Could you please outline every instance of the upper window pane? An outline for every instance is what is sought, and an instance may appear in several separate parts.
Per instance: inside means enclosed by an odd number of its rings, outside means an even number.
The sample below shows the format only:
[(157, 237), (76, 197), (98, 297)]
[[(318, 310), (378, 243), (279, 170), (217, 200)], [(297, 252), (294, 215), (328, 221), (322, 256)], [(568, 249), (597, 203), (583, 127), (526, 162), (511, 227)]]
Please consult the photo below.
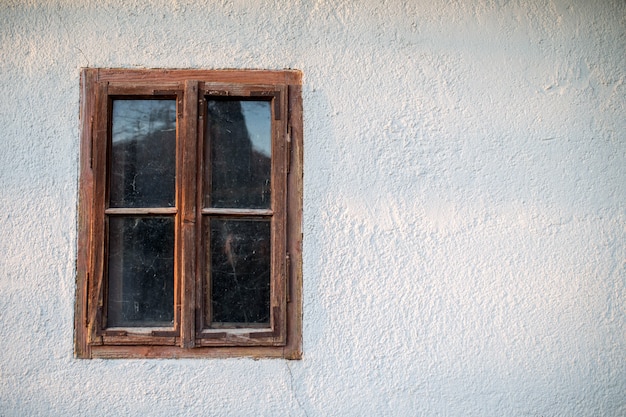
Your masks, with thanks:
[(175, 202), (176, 114), (176, 100), (113, 100), (111, 144), (110, 177), (110, 207), (125, 207), (129, 208), (150, 207), (173, 207)]
[(205, 141), (204, 188), (204, 207), (227, 208), (271, 208), (271, 110), (269, 101), (220, 100), (207, 100), (207, 117)]

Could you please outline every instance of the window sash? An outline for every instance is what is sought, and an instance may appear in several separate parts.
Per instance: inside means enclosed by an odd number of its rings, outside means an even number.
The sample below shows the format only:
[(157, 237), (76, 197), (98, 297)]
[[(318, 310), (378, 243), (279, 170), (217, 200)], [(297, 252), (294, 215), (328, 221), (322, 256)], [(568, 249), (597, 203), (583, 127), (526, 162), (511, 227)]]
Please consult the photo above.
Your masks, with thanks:
[[(284, 346), (286, 337), (284, 314), (286, 299), (285, 243), (286, 237), (286, 157), (285, 88), (281, 86), (252, 85), (245, 86), (187, 81), (183, 84), (179, 83), (140, 85), (109, 82), (98, 83), (96, 134), (94, 140), (94, 220), (94, 278), (89, 289), (91, 303), (89, 340), (90, 344), (117, 345), (131, 344), (180, 346), (187, 348), (197, 346), (269, 345)], [(175, 215), (174, 284), (174, 324), (173, 328), (133, 327), (107, 328), (106, 322), (108, 218), (123, 215), (162, 216), (166, 214)], [(263, 99), (271, 102), (271, 205), (269, 209), (236, 209), (204, 207), (201, 200), (202, 193), (203, 151), (207, 99), (225, 96), (234, 99)], [(116, 99), (145, 99), (155, 97), (174, 97), (177, 102), (176, 169), (176, 207), (108, 207), (108, 194), (110, 155), (112, 101)], [(208, 245), (203, 241), (201, 228), (204, 217), (233, 219), (240, 218), (269, 218), (271, 226), (270, 285), (270, 327), (260, 327), (255, 324), (234, 328), (204, 324), (208, 280), (203, 279), (208, 268), (203, 255)]]

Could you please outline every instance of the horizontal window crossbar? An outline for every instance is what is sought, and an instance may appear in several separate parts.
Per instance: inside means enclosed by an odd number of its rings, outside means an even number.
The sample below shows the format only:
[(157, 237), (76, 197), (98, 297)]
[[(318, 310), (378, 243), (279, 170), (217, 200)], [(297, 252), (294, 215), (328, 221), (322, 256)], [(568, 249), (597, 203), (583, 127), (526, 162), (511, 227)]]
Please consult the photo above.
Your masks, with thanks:
[(105, 210), (105, 214), (110, 215), (152, 215), (150, 214), (158, 215), (177, 214), (177, 208), (173, 207), (169, 208), (109, 208)]
[(218, 215), (241, 216), (271, 216), (274, 214), (272, 209), (243, 209), (221, 208), (202, 208), (202, 215)]

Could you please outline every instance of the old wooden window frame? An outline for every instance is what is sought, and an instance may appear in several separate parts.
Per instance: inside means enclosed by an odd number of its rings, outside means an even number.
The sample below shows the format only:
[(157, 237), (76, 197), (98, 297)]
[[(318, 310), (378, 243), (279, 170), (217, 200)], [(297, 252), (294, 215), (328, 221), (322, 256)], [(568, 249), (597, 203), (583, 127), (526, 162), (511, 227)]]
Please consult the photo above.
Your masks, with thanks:
[[(301, 358), (302, 298), (301, 250), (302, 190), (302, 120), (301, 73), (296, 70), (215, 70), (107, 69), (85, 68), (81, 74), (81, 131), (77, 275), (75, 314), (75, 353), (78, 358), (104, 358), (255, 357)], [(202, 324), (201, 221), (203, 215), (220, 214), (202, 208), (197, 191), (201, 178), (200, 171), (204, 98), (222, 95), (237, 97), (263, 96), (272, 103), (272, 200), (271, 217), (272, 241), (270, 297), (271, 301), (271, 329), (205, 329)], [(176, 207), (171, 211), (175, 216), (174, 331), (158, 331), (149, 328), (107, 329), (104, 309), (106, 220), (115, 210), (106, 207), (107, 167), (107, 147), (110, 125), (111, 97), (137, 97), (149, 95), (161, 95), (175, 98), (177, 103), (176, 164)], [(256, 213), (224, 209), (222, 214), (248, 216)], [(144, 210), (146, 215), (159, 214)]]

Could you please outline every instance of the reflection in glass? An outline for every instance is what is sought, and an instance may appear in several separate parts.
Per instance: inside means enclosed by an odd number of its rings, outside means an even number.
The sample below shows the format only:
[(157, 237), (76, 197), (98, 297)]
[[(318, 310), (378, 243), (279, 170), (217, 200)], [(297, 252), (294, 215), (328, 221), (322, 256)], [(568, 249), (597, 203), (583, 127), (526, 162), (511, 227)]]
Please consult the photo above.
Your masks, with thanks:
[(176, 100), (113, 100), (110, 172), (110, 207), (124, 207), (128, 208), (147, 207), (174, 207), (175, 183), (176, 119)]
[(210, 266), (211, 298), (209, 307), (212, 311), (212, 319), (205, 319), (214, 323), (270, 323), (270, 222), (266, 220), (227, 220), (206, 218), (203, 225), (205, 233), (210, 233), (211, 254), (207, 255)]
[(174, 317), (174, 217), (109, 217), (108, 286), (108, 327), (135, 327), (172, 326)]
[(207, 100), (207, 119), (205, 141), (205, 186), (205, 207), (228, 208), (270, 208), (271, 192), (270, 176), (271, 172), (271, 110), (269, 101), (213, 100)]

